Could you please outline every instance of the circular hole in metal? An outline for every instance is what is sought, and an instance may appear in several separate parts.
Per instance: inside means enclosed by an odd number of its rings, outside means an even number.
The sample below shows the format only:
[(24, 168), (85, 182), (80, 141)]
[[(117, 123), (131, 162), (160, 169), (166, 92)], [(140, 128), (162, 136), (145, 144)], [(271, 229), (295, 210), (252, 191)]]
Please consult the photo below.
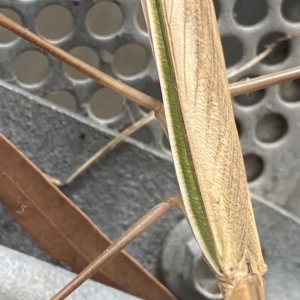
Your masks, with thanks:
[(237, 131), (240, 138), (242, 134), (242, 127), (241, 122), (237, 119), (235, 119), (235, 122), (237, 130)]
[[(88, 47), (84, 46), (79, 46), (77, 47), (72, 49), (69, 53), (74, 56), (80, 59), (90, 65), (96, 68), (100, 67), (99, 66), (99, 58), (95, 51), (92, 49)], [(66, 64), (63, 64), (63, 69), (66, 74), (70, 77), (75, 80), (80, 80), (80, 81), (88, 79), (88, 77), (82, 73), (70, 66)]]
[(143, 85), (142, 90), (143, 92), (152, 97), (161, 101), (162, 103), (162, 96), (160, 82), (158, 81), (152, 82), (154, 81), (148, 81)]
[(298, 79), (293, 81), (292, 81), (281, 84), (279, 89), (282, 99), (288, 102), (296, 102), (300, 101), (300, 79)]
[(122, 12), (119, 7), (119, 6), (114, 3), (110, 2), (102, 2), (93, 6), (89, 11), (86, 17), (86, 26), (90, 32), (96, 35), (103, 36), (107, 36), (111, 35), (115, 33), (122, 27), (123, 21), (123, 16)]
[(140, 8), (137, 14), (137, 23), (140, 29), (146, 32), (147, 32), (147, 28), (143, 12), (142, 8), (140, 6)]
[(220, 5), (219, 0), (213, 0), (215, 11), (217, 20), (219, 18), (221, 9)]
[(168, 151), (171, 151), (170, 143), (168, 139), (164, 133), (162, 143), (164, 148)]
[(113, 65), (114, 69), (121, 75), (126, 76), (133, 76), (141, 72), (146, 68), (148, 63), (148, 59), (147, 54), (143, 47), (136, 44), (127, 44), (118, 49), (114, 56)]
[(152, 136), (150, 130), (146, 127), (142, 127), (131, 135), (131, 137), (142, 142), (146, 144), (150, 144), (152, 140)]
[[(264, 89), (241, 95), (235, 97), (234, 99), (235, 103), (236, 103), (242, 106), (249, 106), (254, 105), (258, 103), (264, 98), (266, 94), (266, 90)], [(249, 79), (257, 77), (254, 75), (250, 75), (246, 78)]]
[(238, 38), (237, 38), (233, 36), (223, 36), (221, 40), (222, 42), (223, 50), (225, 58), (226, 66), (228, 68), (232, 67), (234, 65), (242, 59), (243, 53), (243, 48), (241, 43)]
[[(1, 26), (0, 27), (0, 43), (3, 44), (11, 43), (12, 42), (18, 38), (18, 36), (5, 28)], [(14, 11), (10, 9), (2, 8), (0, 8), (0, 13), (11, 19), (15, 22), (21, 25), (22, 24), (20, 16)]]
[(151, 110), (143, 106), (139, 105), (138, 106), (139, 109), (143, 115), (150, 113)]
[(13, 72), (19, 81), (25, 84), (32, 85), (37, 84), (43, 81), (50, 73), (51, 69), (49, 61), (46, 55), (38, 51), (30, 50), (20, 54), (13, 62)]
[(252, 153), (244, 156), (244, 161), (246, 170), (247, 178), (248, 182), (251, 182), (257, 179), (262, 175), (264, 167), (264, 165), (263, 160), (257, 155)]
[[(145, 126), (142, 127), (130, 135), (130, 137), (134, 139), (149, 145), (151, 142), (153, 138), (152, 139), (152, 135), (149, 129)], [(127, 128), (132, 125), (131, 123), (129, 124), (127, 124), (121, 131), (125, 130)]]
[(235, 19), (239, 24), (247, 26), (251, 26), (256, 24), (263, 20), (266, 16), (268, 11), (268, 6), (265, 0), (253, 0), (249, 1), (241, 0), (237, 0), (234, 7), (234, 12)]
[(244, 106), (249, 106), (254, 105), (260, 102), (264, 97), (266, 93), (266, 91), (264, 90), (260, 90), (251, 93), (238, 96), (234, 98), (234, 101), (238, 104)]
[[(284, 61), (289, 55), (291, 46), (289, 39), (278, 44), (268, 56), (262, 60), (262, 64), (263, 63), (270, 65), (273, 65)], [(267, 46), (277, 41), (281, 38), (285, 36), (286, 35), (280, 32), (273, 32), (264, 36), (258, 44), (257, 53), (258, 54), (266, 50)]]
[(285, 118), (282, 116), (278, 114), (269, 114), (267, 115), (266, 115), (257, 122), (255, 129), (255, 134), (258, 139), (263, 142), (267, 143), (271, 143), (276, 141), (283, 137), (287, 132), (288, 128), (288, 124)]
[(300, 1), (298, 0), (284, 0), (282, 3), (281, 10), (283, 17), (287, 20), (293, 22), (300, 22)]
[[(162, 102), (162, 96), (161, 89), (159, 81), (153, 81), (150, 79), (151, 80), (147, 80), (141, 88), (141, 91), (150, 96)], [(141, 108), (142, 113), (149, 113), (150, 111), (150, 110), (142, 106), (139, 106), (140, 110)]]
[(124, 107), (123, 102), (123, 98), (118, 94), (111, 90), (106, 88), (102, 88), (95, 93), (94, 94), (90, 99), (89, 104), (90, 104), (91, 112), (97, 117), (103, 119), (110, 119), (117, 116), (118, 115), (123, 111)]
[(73, 26), (73, 17), (69, 10), (63, 6), (57, 5), (50, 5), (42, 10), (38, 16), (36, 23), (36, 29), (39, 34), (45, 38), (49, 40), (58, 40), (70, 34), (72, 30)]
[(71, 111), (76, 111), (76, 101), (74, 97), (70, 92), (62, 90), (58, 90), (60, 91), (53, 91), (46, 95), (46, 99), (54, 104), (58, 105), (67, 109)]

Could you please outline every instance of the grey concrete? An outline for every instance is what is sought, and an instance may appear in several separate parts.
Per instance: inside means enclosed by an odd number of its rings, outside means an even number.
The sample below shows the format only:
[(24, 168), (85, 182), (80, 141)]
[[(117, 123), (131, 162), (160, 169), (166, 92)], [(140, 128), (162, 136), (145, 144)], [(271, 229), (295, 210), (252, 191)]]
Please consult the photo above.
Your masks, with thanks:
[[(74, 273), (41, 261), (37, 259), (2, 246), (0, 246), (0, 261), (1, 265), (0, 272), (0, 300), (48, 300), (53, 296), (63, 287), (75, 277)], [(129, 295), (91, 280), (88, 280), (79, 288), (65, 299), (74, 300), (124, 300), (138, 300), (139, 298)]]
[[(129, 226), (163, 198), (179, 193), (172, 162), (168, 158), (145, 149), (143, 144), (133, 141), (129, 143), (124, 143), (98, 161), (69, 186), (62, 189), (111, 239), (115, 239), (123, 233)], [(113, 137), (112, 132), (95, 125), (91, 120), (73, 115), (62, 109), (58, 110), (47, 102), (30, 94), (23, 92), (16, 88), (0, 82), (0, 131), (27, 155), (41, 170), (61, 180), (65, 180), (72, 172)], [(168, 231), (183, 215), (174, 209), (152, 228), (129, 246), (127, 250), (152, 272), (158, 275), (157, 266), (157, 259), (163, 239)], [(2, 208), (0, 220), (0, 244), (34, 256), (44, 260), (50, 261), (34, 244), (32, 240), (15, 224), (10, 215)]]

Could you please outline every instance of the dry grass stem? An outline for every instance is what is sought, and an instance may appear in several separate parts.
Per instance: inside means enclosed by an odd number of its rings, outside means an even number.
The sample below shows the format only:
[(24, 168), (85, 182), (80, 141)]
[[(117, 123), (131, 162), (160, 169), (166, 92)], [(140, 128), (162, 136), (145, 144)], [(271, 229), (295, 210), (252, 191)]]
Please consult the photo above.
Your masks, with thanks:
[(172, 202), (168, 201), (169, 202), (163, 202), (157, 205), (146, 213), (143, 217), (132, 226), (106, 250), (101, 254), (87, 267), (79, 274), (75, 278), (53, 297), (52, 296), (51, 300), (60, 300), (64, 299), (74, 291), (82, 284), (87, 280), (93, 276), (103, 265), (109, 261), (115, 256), (130, 243), (141, 234), (154, 224), (158, 220), (168, 212), (172, 207)]

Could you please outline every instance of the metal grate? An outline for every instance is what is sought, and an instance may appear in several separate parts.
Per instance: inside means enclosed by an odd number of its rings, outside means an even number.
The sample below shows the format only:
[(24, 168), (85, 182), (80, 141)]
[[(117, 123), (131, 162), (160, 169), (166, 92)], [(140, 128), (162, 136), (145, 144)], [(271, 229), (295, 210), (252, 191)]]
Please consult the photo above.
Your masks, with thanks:
[[(126, 83), (155, 97), (161, 99), (158, 77), (142, 14), (139, 0), (124, 1), (58, 0), (45, 1), (33, 0), (2, 0), (0, 6), (2, 12), (63, 49), (81, 58), (96, 67)], [(252, 191), (271, 201), (295, 209), (293, 199), (297, 199), (297, 185), (300, 175), (297, 171), (300, 166), (299, 146), (300, 96), (300, 80), (277, 86), (233, 99), (233, 105), (242, 144), (249, 182)], [(87, 111), (102, 125), (121, 130), (131, 123), (129, 109), (136, 120), (146, 113), (142, 108), (123, 99), (119, 96), (96, 83), (19, 38), (0, 28), (0, 78), (87, 117)], [(262, 51), (266, 45), (285, 34), (300, 34), (300, 5), (298, 0), (236, 0), (214, 1), (220, 28), (227, 67), (229, 72), (241, 66)], [(300, 55), (299, 49), (300, 39), (294, 39), (284, 43), (279, 47), (262, 62), (235, 77), (233, 81), (281, 70), (297, 65)], [(169, 153), (167, 141), (157, 123), (154, 121), (135, 134), (136, 138), (161, 151)]]

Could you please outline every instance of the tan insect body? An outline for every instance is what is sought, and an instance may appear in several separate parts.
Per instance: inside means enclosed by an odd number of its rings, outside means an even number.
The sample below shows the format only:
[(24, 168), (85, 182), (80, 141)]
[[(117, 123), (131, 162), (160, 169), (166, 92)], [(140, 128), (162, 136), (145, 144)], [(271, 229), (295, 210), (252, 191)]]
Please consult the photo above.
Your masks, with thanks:
[[(264, 282), (262, 277), (266, 270), (262, 254), (247, 183), (246, 174), (238, 135), (235, 124), (222, 49), (216, 20), (212, 0), (173, 0), (147, 0), (142, 3), (149, 18), (148, 23), (151, 34), (154, 52), (157, 60), (165, 106), (171, 146), (177, 175), (181, 189), (187, 215), (196, 238), (203, 249), (203, 240), (191, 208), (191, 204), (186, 191), (187, 187), (184, 176), (184, 171), (179, 159), (181, 154), (177, 147), (175, 130), (172, 126), (172, 112), (169, 107), (168, 96), (166, 89), (168, 79), (164, 71), (164, 66), (160, 59), (162, 51), (162, 38), (167, 43), (173, 66), (175, 80), (174, 84), (178, 94), (179, 103), (192, 163), (199, 187), (218, 259), (217, 268), (213, 259), (204, 251), (207, 260), (215, 272), (225, 299), (264, 299)], [(161, 10), (163, 17), (166, 36), (158, 38), (155, 30), (158, 21), (155, 16), (155, 9)], [(244, 293), (242, 298), (238, 298), (240, 294)]]

